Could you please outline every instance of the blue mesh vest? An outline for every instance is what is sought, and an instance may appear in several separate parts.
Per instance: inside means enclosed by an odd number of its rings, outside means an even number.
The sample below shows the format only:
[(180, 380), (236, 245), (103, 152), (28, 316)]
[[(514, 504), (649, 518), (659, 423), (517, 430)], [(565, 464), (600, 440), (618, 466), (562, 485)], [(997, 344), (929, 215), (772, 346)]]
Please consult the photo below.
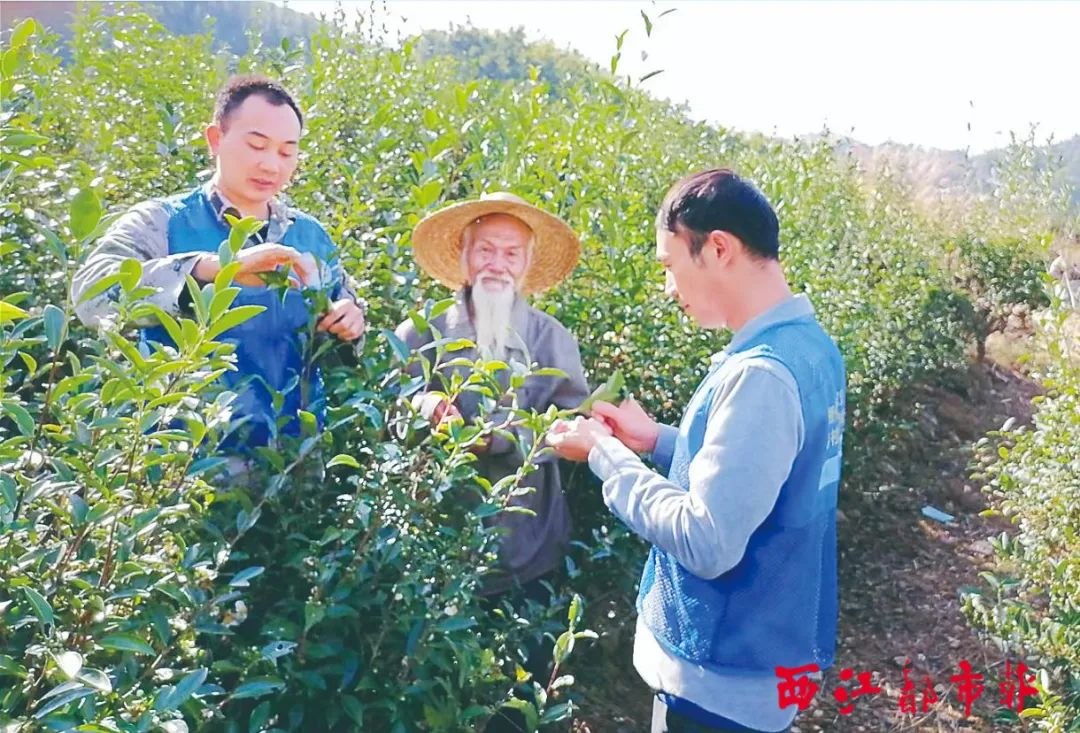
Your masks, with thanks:
[[(842, 358), (836, 346), (811, 315), (770, 326), (730, 353), (722, 353), (692, 398), (681, 422), (668, 478), (688, 490), (690, 462), (701, 447), (714, 392), (740, 361), (750, 357), (775, 359), (790, 371), (798, 386), (804, 425), (804, 441), (771, 514), (750, 537), (744, 556), (736, 567), (714, 579), (702, 579), (683, 568), (673, 556), (653, 546), (644, 569), (637, 604), (640, 617), (659, 642), (676, 656), (726, 673), (774, 675), (776, 666), (831, 665), (834, 657), (837, 616), (836, 540), (835, 514), (840, 473), (845, 401), (845, 374)], [(769, 450), (769, 436), (762, 435), (761, 450)]]
[[(305, 301), (298, 291), (290, 289), (283, 300), (277, 289), (237, 286), (241, 289), (232, 306), (251, 305), (264, 306), (264, 311), (224, 333), (218, 340), (235, 344), (235, 371), (228, 371), (221, 378), (227, 388), (238, 393), (233, 408), (233, 422), (244, 420), (245, 425), (228, 437), (222, 447), (226, 451), (265, 445), (276, 430), (277, 419), (284, 416), (293, 417), (279, 431), (291, 435), (299, 429), (295, 417), (301, 406), (302, 353), (300, 332), (308, 323), (309, 316)], [(218, 218), (204, 188), (163, 200), (170, 213), (167, 236), (170, 254), (203, 251), (215, 252), (229, 234), (229, 226)], [(336, 257), (333, 243), (316, 220), (293, 210), (290, 214), (291, 222), (280, 242), (302, 252), (309, 252), (323, 261), (332, 261)], [(315, 414), (321, 426), (325, 412), (321, 376), (316, 368), (308, 373), (309, 403), (303, 408)], [(164, 327), (153, 326), (142, 330), (142, 341), (174, 346)], [(281, 411), (274, 411), (271, 389), (285, 394)]]

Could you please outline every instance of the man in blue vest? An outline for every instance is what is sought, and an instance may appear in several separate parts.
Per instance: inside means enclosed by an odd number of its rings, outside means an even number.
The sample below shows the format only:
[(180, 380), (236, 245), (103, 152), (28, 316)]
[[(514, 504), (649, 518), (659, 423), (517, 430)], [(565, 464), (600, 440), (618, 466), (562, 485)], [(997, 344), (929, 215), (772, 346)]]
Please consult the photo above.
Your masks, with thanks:
[[(185, 279), (190, 275), (200, 284), (212, 282), (221, 268), (216, 252), (231, 231), (225, 216), (253, 217), (264, 223), (237, 254), (240, 267), (234, 281), (242, 290), (231, 306), (260, 305), (266, 310), (226, 332), (221, 339), (235, 343), (236, 371), (224, 374), (225, 385), (239, 393), (233, 408), (234, 419), (247, 418), (243, 436), (231, 435), (225, 449), (266, 445), (279, 431), (279, 418), (294, 418), (301, 408), (323, 417), (322, 381), (317, 369), (304, 369), (300, 330), (309, 323), (309, 303), (299, 288), (290, 288), (284, 296), (265, 286), (262, 276), (280, 270), (288, 272), (293, 285), (324, 288), (331, 304), (316, 327), (348, 342), (361, 338), (366, 326), (361, 303), (347, 286), (331, 238), (316, 220), (276, 198), (295, 172), (303, 118), (295, 99), (280, 84), (261, 76), (232, 77), (218, 94), (212, 122), (205, 135), (216, 162), (216, 173), (209, 182), (189, 192), (136, 204), (110, 226), (74, 276), (72, 293), (81, 321), (97, 328), (115, 318), (117, 287), (81, 302), (84, 295), (98, 280), (117, 272), (125, 260), (134, 258), (142, 263), (141, 285), (156, 291), (146, 299), (172, 316), (187, 314), (191, 305)], [(159, 322), (140, 323), (143, 344), (174, 345)], [(273, 392), (285, 394), (281, 409), (274, 409)], [(286, 419), (284, 432), (295, 432), (297, 421)]]
[[(819, 326), (808, 298), (791, 293), (779, 261), (778, 222), (773, 208), (756, 188), (727, 169), (698, 172), (675, 185), (664, 199), (657, 220), (657, 256), (666, 271), (666, 291), (702, 328), (731, 328), (733, 339), (712, 360), (678, 427), (657, 424), (631, 399), (618, 406), (596, 402), (592, 417), (557, 424), (547, 438), (562, 457), (586, 461), (601, 480), (607, 507), (652, 546), (640, 584), (634, 664), (655, 692), (652, 732), (735, 731), (781, 731), (789, 729), (796, 712), (778, 692), (779, 668), (819, 671), (833, 662), (837, 617), (835, 517), (844, 425), (845, 370), (838, 348)], [(647, 454), (657, 471), (648, 468), (638, 454)]]

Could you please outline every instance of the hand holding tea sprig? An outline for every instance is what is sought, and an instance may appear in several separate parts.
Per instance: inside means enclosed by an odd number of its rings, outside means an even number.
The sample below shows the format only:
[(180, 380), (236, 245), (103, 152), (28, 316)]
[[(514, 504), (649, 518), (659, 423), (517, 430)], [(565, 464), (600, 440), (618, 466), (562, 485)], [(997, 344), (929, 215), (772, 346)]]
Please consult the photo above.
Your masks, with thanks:
[(358, 339), (365, 333), (366, 323), (363, 309), (352, 298), (342, 298), (331, 304), (327, 313), (318, 323), (317, 329), (321, 331), (328, 331), (344, 341), (352, 341)]
[(640, 406), (632, 397), (624, 400), (617, 406), (613, 403), (621, 394), (625, 385), (621, 372), (617, 371), (604, 384), (599, 386), (578, 408), (578, 412), (589, 414), (590, 418), (578, 417), (570, 421), (565, 420), (557, 422), (548, 433), (548, 443), (561, 456), (569, 460), (582, 461), (587, 460), (589, 451), (602, 437), (613, 436), (629, 448), (639, 453), (651, 452), (655, 448), (660, 426)]
[[(234, 282), (242, 286), (256, 287), (277, 284), (299, 287), (318, 286), (321, 282), (320, 264), (314, 256), (280, 243), (265, 243), (238, 250), (233, 260), (241, 265), (234, 277)], [(342, 298), (330, 304), (326, 313), (317, 324), (317, 330), (329, 332), (344, 341), (353, 341), (364, 335), (366, 324), (363, 309), (351, 298)], [(210, 283), (222, 269), (218, 255), (214, 253), (207, 253), (198, 260), (191, 274), (198, 280)]]
[[(233, 257), (233, 261), (241, 265), (234, 277), (234, 282), (240, 286), (257, 287), (266, 285), (263, 275), (283, 270), (295, 272), (301, 286), (317, 283), (319, 275), (318, 263), (313, 257), (305, 255), (292, 247), (277, 243), (263, 243), (239, 250)], [(195, 279), (204, 282), (212, 282), (222, 268), (218, 253), (208, 252), (200, 256), (192, 272)]]
[(595, 402), (592, 407), (593, 418), (603, 423), (617, 439), (636, 453), (649, 453), (654, 450), (659, 435), (660, 425), (631, 397), (625, 400), (617, 406), (609, 402), (601, 401)]

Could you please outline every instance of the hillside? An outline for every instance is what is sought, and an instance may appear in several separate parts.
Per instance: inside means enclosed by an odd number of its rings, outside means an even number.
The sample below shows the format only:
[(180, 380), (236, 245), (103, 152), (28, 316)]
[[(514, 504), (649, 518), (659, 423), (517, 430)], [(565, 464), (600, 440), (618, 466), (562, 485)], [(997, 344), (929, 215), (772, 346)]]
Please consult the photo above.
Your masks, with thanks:
[[(309, 36), (320, 24), (314, 17), (265, 1), (239, 2), (235, 0), (186, 0), (182, 2), (148, 2), (138, 3), (141, 10), (152, 15), (174, 35), (186, 35), (213, 30), (216, 46), (228, 48), (235, 53), (242, 54), (248, 50), (247, 29), (261, 27), (263, 43), (276, 44), (285, 36)], [(78, 4), (72, 1), (43, 2), (39, 0), (6, 0), (3, 4), (2, 24), (4, 31), (23, 18), (33, 17), (66, 41), (71, 34), (70, 24)], [(122, 3), (100, 3), (119, 7)]]
[[(546, 41), (530, 42), (521, 27), (496, 32), (465, 25), (447, 31), (427, 30), (418, 37), (415, 48), (420, 59), (451, 55), (461, 63), (460, 72), (469, 78), (525, 79), (534, 67), (556, 94), (568, 78), (580, 73), (602, 73), (599, 67), (577, 52)], [(932, 204), (943, 198), (960, 201), (995, 190), (994, 172), (1006, 155), (1002, 149), (971, 156), (963, 150), (945, 150), (891, 142), (871, 146), (852, 139), (843, 139), (837, 146), (838, 153), (853, 155), (868, 180), (873, 182), (887, 170), (909, 189), (916, 201)], [(320, 23), (310, 15), (265, 1), (241, 2), (234, 0), (194, 0), (186, 2), (141, 2), (141, 8), (151, 13), (173, 34), (191, 34), (213, 30), (215, 45), (241, 55), (247, 51), (249, 28), (261, 28), (263, 43), (275, 45), (285, 36), (309, 36)], [(70, 1), (50, 2), (18, 0), (4, 3), (3, 28), (31, 15), (66, 39), (70, 34), (70, 20), (77, 3)], [(1068, 188), (1073, 206), (1080, 205), (1080, 135), (1047, 147), (1041, 166), (1054, 169), (1057, 185)]]
[[(905, 184), (910, 186), (915, 198), (924, 201), (932, 201), (940, 195), (961, 197), (992, 192), (995, 186), (995, 172), (1006, 160), (1006, 150), (1000, 149), (976, 155), (959, 150), (945, 150), (893, 143), (870, 146), (854, 140), (845, 140), (837, 148), (842, 152), (850, 152), (869, 176), (876, 177), (888, 168)], [(1053, 169), (1055, 184), (1070, 189), (1073, 206), (1080, 205), (1080, 134), (1071, 138), (1040, 149), (1043, 158), (1039, 161), (1040, 167)]]

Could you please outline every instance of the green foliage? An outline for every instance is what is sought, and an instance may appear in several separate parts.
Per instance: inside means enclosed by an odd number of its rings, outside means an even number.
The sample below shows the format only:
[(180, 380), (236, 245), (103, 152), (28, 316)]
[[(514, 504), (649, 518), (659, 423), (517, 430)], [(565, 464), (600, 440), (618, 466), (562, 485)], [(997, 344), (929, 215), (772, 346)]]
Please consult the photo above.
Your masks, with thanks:
[[(980, 446), (981, 472), (997, 510), (1016, 523), (1016, 533), (1002, 533), (993, 543), (1000, 559), (997, 572), (984, 574), (990, 589), (967, 596), (967, 606), (975, 621), (1006, 642), (1031, 650), (1067, 693), (1057, 704), (1076, 716), (1080, 709), (1080, 501), (1080, 459), (1076, 456), (1080, 438), (1080, 369), (1062, 367), (1046, 377), (1047, 394), (1039, 398), (1033, 426), (996, 432)], [(1063, 711), (1056, 712), (1060, 722), (1068, 718)]]
[(606, 381), (595, 389), (577, 408), (580, 413), (587, 414), (591, 412), (592, 404), (597, 400), (610, 402), (617, 404), (621, 396), (625, 383), (625, 379), (621, 371), (616, 370)]
[(1014, 238), (992, 242), (979, 235), (969, 233), (946, 244), (947, 260), (955, 282), (971, 301), (969, 313), (970, 325), (978, 350), (979, 358), (983, 358), (987, 336), (994, 332), (1004, 330), (1008, 318), (1014, 311), (1026, 314), (1037, 308), (1045, 308), (1051, 303), (1044, 284), (1046, 242), (1033, 243)]
[(1065, 310), (1042, 326), (1056, 339), (1051, 343), (1050, 364), (1042, 378), (1045, 394), (1037, 398), (1031, 426), (1007, 425), (978, 443), (976, 477), (984, 482), (995, 514), (1001, 514), (1015, 524), (1015, 529), (992, 540), (997, 556), (997, 569), (982, 575), (988, 587), (969, 591), (964, 606), (975, 622), (1004, 643), (1030, 651), (1042, 668), (1039, 705), (1028, 713), (1040, 731), (1076, 731), (1080, 725), (1080, 500), (1080, 354), (1076, 352), (1075, 328)]
[(1010, 222), (1009, 231), (1025, 233), (1025, 239), (960, 241), (959, 253), (962, 271), (983, 314), (991, 314), (1014, 303), (1051, 306), (1034, 322), (1046, 351), (1039, 377), (1045, 394), (1036, 398), (1031, 425), (1007, 424), (977, 443), (974, 477), (982, 482), (993, 507), (987, 514), (1005, 516), (1015, 527), (990, 541), (996, 551), (997, 567), (982, 574), (986, 584), (965, 594), (965, 609), (974, 622), (1007, 647), (1015, 647), (1031, 655), (1040, 668), (1038, 705), (1024, 712), (1036, 729), (1053, 733), (1080, 730), (1080, 452), (1080, 360), (1075, 312), (1057, 296), (1048, 299), (1044, 283), (1050, 279), (1031, 260), (1033, 242), (1036, 251), (1056, 234), (1066, 243), (1080, 231), (1080, 219), (1068, 208), (1069, 194), (1058, 186), (1056, 170), (1045, 163), (1044, 153), (1023, 140), (1005, 153), (1010, 164), (1001, 170), (999, 192), (1005, 198), (999, 211), (984, 212), (985, 221)]

